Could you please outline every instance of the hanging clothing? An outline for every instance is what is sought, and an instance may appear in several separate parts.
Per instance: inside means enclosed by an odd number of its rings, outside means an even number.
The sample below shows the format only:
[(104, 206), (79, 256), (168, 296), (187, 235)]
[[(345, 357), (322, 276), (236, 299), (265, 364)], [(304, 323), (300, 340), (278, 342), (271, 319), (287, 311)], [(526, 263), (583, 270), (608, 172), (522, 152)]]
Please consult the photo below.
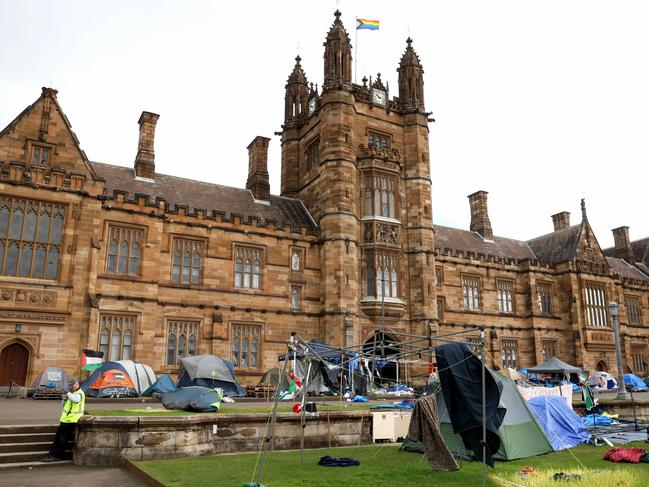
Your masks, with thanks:
[(415, 404), (412, 414), (407, 437), (411, 440), (422, 441), (427, 459), (433, 470), (453, 471), (459, 469), (459, 467), (445, 443), (439, 429), (439, 419), (436, 398), (432, 395), (421, 397)]
[[(471, 352), (465, 344), (459, 343), (449, 343), (436, 348), (436, 359), (444, 399), (454, 432), (460, 435), (466, 448), (473, 451), (475, 458), (481, 461), (483, 456), (482, 447), (482, 364), (479, 358)], [(499, 450), (500, 442), (498, 431), (503, 421), (507, 409), (500, 407), (501, 389), (490, 370), (486, 368), (485, 373), (486, 417), (486, 463), (493, 467), (493, 455)]]

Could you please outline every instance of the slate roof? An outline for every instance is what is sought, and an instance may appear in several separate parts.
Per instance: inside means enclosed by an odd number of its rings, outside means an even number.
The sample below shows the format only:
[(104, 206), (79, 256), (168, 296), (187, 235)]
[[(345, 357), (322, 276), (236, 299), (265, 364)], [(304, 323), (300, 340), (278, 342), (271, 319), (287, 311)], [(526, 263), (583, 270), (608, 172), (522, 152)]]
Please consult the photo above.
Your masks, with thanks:
[(498, 257), (518, 259), (534, 259), (535, 257), (528, 245), (523, 241), (495, 236), (493, 242), (486, 241), (476, 232), (459, 229), (438, 225), (434, 225), (435, 237), (435, 247), (442, 249), (447, 248), (467, 252), (481, 253)]
[(526, 241), (528, 245), (539, 261), (544, 263), (553, 264), (574, 259), (580, 235), (581, 224), (580, 224)]
[[(631, 262), (643, 272), (649, 276), (649, 237), (647, 238), (637, 240), (630, 243), (634, 256), (635, 262)], [(610, 247), (602, 251), (606, 256), (615, 257), (620, 256), (614, 247)]]
[(617, 274), (624, 278), (639, 280), (649, 282), (649, 278), (639, 270), (622, 259), (620, 259), (613, 257), (606, 257), (606, 259), (611, 268), (612, 271)]
[(316, 226), (308, 212), (300, 200), (270, 195), (270, 204), (257, 203), (249, 190), (225, 186), (156, 173), (153, 181), (136, 178), (134, 170), (131, 168), (96, 162), (91, 162), (98, 175), (106, 180), (106, 195), (112, 195), (115, 190), (127, 192), (129, 198), (134, 198), (136, 194), (149, 196), (151, 204), (155, 202), (156, 198), (163, 198), (170, 210), (182, 206), (187, 207), (189, 212), (199, 208), (210, 214), (213, 210), (224, 213), (228, 219), (234, 214), (241, 215), (244, 222), (250, 217), (256, 217), (265, 223), (272, 222), (280, 228), (289, 223), (293, 228), (306, 227), (309, 232), (315, 232)]

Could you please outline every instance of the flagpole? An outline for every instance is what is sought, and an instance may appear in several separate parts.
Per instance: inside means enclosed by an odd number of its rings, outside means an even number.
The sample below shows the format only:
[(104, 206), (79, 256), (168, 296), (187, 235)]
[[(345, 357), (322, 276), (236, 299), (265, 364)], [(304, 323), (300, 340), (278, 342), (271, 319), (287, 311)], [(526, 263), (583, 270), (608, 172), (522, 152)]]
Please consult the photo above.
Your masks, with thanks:
[(358, 40), (357, 42), (358, 36), (358, 17), (356, 17), (355, 40), (355, 47), (356, 51), (355, 55), (354, 76), (354, 83), (358, 82), (357, 81), (357, 73), (358, 53)]

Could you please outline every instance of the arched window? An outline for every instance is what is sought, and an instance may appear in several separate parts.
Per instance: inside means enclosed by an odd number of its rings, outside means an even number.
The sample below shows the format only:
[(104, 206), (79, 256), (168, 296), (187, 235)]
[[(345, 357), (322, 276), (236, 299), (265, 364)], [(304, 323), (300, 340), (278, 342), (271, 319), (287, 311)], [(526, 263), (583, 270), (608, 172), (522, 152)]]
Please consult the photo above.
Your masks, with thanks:
[(260, 367), (260, 347), (261, 343), (260, 333), (261, 327), (256, 325), (232, 325), (231, 336), (231, 356), (234, 367), (239, 368), (252, 368), (256, 369)]
[(44, 277), (46, 258), (46, 248), (43, 244), (38, 244), (36, 250), (34, 261), (34, 266), (32, 270), (32, 277), (36, 278), (40, 278)]
[(15, 276), (17, 272), (18, 259), (18, 255), (19, 251), (18, 244), (14, 241), (10, 241), (7, 252), (6, 260), (5, 275), (11, 276)]
[(127, 273), (128, 266), (128, 262), (129, 244), (127, 241), (122, 241), (119, 246), (118, 270), (119, 273)]
[(241, 258), (237, 258), (235, 262), (235, 286), (238, 287), (242, 287), (243, 269), (242, 259)]
[(244, 268), (244, 282), (243, 287), (248, 288), (252, 287), (251, 286), (251, 264), (250, 259), (246, 259), (245, 261)]
[(131, 358), (132, 337), (131, 332), (128, 330), (123, 333), (122, 354), (122, 360), (130, 360)]
[(176, 365), (176, 355), (177, 343), (175, 334), (169, 334), (167, 341), (167, 362), (166, 360), (167, 365)]
[(252, 287), (256, 289), (260, 288), (260, 265), (258, 260), (255, 260), (253, 266), (253, 274)]
[(20, 239), (21, 237), (23, 220), (24, 216), (24, 211), (21, 206), (14, 210), (13, 216), (12, 214), (10, 233), (10, 238), (15, 239)]
[(300, 288), (297, 286), (292, 286), (291, 289), (291, 309), (295, 310), (299, 310), (300, 308)]
[(191, 356), (197, 354), (198, 344), (198, 336), (199, 322), (170, 320), (168, 323), (167, 348), (167, 365), (177, 365), (177, 361), (179, 357)]
[(55, 279), (58, 274), (59, 260), (59, 249), (56, 247), (51, 247), (48, 253), (47, 264), (47, 271), (46, 275), (48, 279)]
[(100, 336), (99, 349), (99, 351), (103, 352), (104, 359), (105, 357), (106, 359), (109, 355), (109, 348), (110, 350), (109, 341), (109, 329), (107, 328), (102, 328)]
[(129, 360), (133, 358), (133, 334), (135, 323), (135, 316), (112, 315), (101, 315), (100, 322), (101, 331), (99, 337), (98, 349), (104, 353), (104, 360), (108, 361), (123, 360)]
[(261, 289), (261, 249), (244, 247), (237, 247), (235, 250), (235, 287)]
[(21, 250), (20, 261), (19, 276), (24, 277), (29, 277), (31, 274), (31, 270), (32, 256), (33, 248), (31, 244), (24, 244)]
[(142, 249), (143, 233), (142, 229), (115, 226), (111, 225), (109, 228), (108, 243), (106, 259), (106, 272), (132, 275), (139, 275)]

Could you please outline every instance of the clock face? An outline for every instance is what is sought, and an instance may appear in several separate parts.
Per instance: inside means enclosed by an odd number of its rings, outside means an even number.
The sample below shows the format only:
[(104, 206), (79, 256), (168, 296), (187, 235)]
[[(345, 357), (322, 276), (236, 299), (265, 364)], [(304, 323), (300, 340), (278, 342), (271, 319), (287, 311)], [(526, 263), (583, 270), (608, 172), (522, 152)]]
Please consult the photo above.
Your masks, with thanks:
[(378, 105), (385, 106), (386, 102), (386, 95), (385, 91), (376, 89), (372, 89), (372, 100), (374, 104)]
[(310, 115), (311, 115), (315, 112), (316, 106), (316, 98), (312, 98), (309, 102), (308, 106), (309, 114)]

